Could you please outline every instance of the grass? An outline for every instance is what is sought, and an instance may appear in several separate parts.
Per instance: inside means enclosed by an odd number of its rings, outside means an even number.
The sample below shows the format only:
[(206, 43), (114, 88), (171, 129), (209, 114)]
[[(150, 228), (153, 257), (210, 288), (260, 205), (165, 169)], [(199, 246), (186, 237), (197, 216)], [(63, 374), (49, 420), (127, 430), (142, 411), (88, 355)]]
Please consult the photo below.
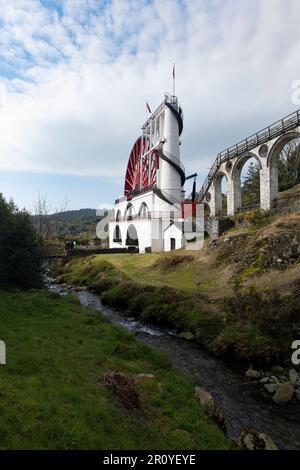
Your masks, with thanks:
[[(62, 298), (44, 291), (16, 292), (0, 291), (0, 308), (1, 340), (5, 341), (7, 349), (7, 365), (1, 366), (0, 407), (0, 449), (225, 449), (229, 446), (223, 434), (210, 419), (206, 411), (195, 402), (192, 382), (180, 373), (172, 369), (166, 356), (136, 341), (133, 335), (113, 325), (99, 313), (81, 306), (73, 295)], [(100, 384), (104, 373), (117, 370), (131, 374), (148, 373), (154, 374), (155, 380), (138, 382), (143, 405), (141, 411), (129, 412)]]
[[(199, 251), (180, 250), (170, 253), (94, 255), (90, 257), (70, 259), (62, 269), (61, 280), (68, 283), (85, 285), (93, 289), (102, 296), (103, 301), (147, 322), (156, 323), (174, 328), (180, 333), (191, 333), (194, 339), (216, 354), (226, 354), (245, 361), (282, 361), (289, 360), (291, 339), (294, 334), (294, 325), (300, 322), (299, 314), (291, 321), (291, 300), (294, 305), (293, 311), (300, 311), (300, 296), (297, 290), (300, 280), (300, 264), (297, 258), (291, 257), (290, 265), (274, 267), (274, 261), (286, 255), (286, 247), (293, 241), (293, 251), (297, 250), (297, 245), (293, 240), (300, 239), (300, 216), (296, 214), (271, 218), (267, 226), (252, 229), (245, 233), (235, 234), (231, 236), (225, 235), (218, 240), (214, 249), (206, 247)], [(268, 305), (267, 298), (274, 292), (279, 292), (278, 305)], [(242, 316), (239, 325), (236, 321), (236, 316), (240, 316), (241, 310), (252, 313), (248, 317)], [(282, 326), (274, 320), (280, 310)], [(231, 316), (227, 306), (236, 310), (236, 314)], [(265, 328), (266, 319), (274, 328), (269, 329)], [(247, 289), (252, 287), (254, 296), (249, 294)]]
[[(165, 286), (184, 291), (198, 291), (200, 286), (202, 292), (215, 296), (218, 291), (223, 291), (227, 284), (227, 266), (222, 269), (218, 268), (211, 263), (214, 258), (213, 253), (208, 256), (206, 251), (197, 252), (193, 251), (188, 252), (188, 255), (191, 259), (187, 262), (177, 264), (169, 269), (162, 269), (165, 260), (171, 260), (175, 257), (183, 257), (182, 250), (174, 255), (173, 253), (167, 254), (156, 253), (146, 254), (136, 254), (132, 255), (125, 253), (124, 254), (96, 255), (84, 258), (75, 258), (70, 260), (63, 268), (63, 277), (66, 282), (77, 284), (95, 285), (100, 284), (109, 279), (130, 280), (140, 284), (145, 284), (160, 287)], [(220, 277), (220, 270), (222, 274)]]
[(281, 191), (278, 196), (279, 198), (295, 194), (299, 193), (300, 189), (300, 184), (298, 184), (289, 189), (284, 191)]

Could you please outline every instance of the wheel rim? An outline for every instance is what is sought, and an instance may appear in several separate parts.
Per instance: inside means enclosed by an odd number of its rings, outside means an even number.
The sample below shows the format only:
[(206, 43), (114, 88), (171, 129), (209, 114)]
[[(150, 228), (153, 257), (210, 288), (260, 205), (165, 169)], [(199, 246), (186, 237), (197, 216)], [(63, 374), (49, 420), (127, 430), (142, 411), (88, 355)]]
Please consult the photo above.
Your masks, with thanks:
[(155, 150), (149, 152), (150, 145), (149, 140), (144, 135), (138, 138), (133, 147), (129, 158), (126, 172), (124, 194), (128, 195), (131, 191), (151, 189), (156, 183), (157, 175), (157, 171), (159, 167), (159, 153)]

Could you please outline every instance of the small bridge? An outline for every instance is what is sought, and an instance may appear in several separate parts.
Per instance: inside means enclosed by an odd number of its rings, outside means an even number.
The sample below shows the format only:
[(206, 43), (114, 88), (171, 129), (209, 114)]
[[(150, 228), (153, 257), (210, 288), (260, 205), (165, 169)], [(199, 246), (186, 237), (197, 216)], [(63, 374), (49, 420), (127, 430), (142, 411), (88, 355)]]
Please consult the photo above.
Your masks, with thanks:
[(278, 195), (278, 158), (284, 146), (289, 142), (296, 138), (300, 138), (300, 109), (271, 125), (252, 135), (246, 139), (218, 154), (200, 191), (199, 196), (199, 202), (203, 203), (207, 212), (212, 216), (217, 216), (222, 215), (222, 195), (221, 182), (224, 175), (227, 181), (227, 215), (233, 215), (241, 210), (242, 206), (241, 187), (241, 175), (242, 169), (247, 160), (254, 157), (256, 159), (260, 172), (260, 196), (259, 207), (264, 210), (268, 210), (272, 208), (275, 200)]

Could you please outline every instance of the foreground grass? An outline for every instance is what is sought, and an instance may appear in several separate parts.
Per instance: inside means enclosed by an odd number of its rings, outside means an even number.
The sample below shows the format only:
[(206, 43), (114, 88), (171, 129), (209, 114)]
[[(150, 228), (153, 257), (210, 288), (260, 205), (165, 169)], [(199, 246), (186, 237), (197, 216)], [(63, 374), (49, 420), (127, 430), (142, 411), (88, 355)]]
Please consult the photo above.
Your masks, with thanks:
[[(193, 398), (193, 384), (180, 373), (171, 369), (168, 359), (163, 355), (137, 342), (133, 335), (113, 325), (98, 312), (81, 307), (75, 297), (60, 298), (43, 291), (19, 292), (0, 291), (0, 308), (1, 340), (5, 341), (7, 349), (7, 364), (0, 368), (1, 379), (0, 396), (0, 449), (226, 449), (228, 445), (224, 436)], [(154, 380), (138, 382), (143, 404), (141, 411), (129, 412), (100, 384), (103, 374), (114, 369), (132, 374), (149, 373), (156, 375)]]

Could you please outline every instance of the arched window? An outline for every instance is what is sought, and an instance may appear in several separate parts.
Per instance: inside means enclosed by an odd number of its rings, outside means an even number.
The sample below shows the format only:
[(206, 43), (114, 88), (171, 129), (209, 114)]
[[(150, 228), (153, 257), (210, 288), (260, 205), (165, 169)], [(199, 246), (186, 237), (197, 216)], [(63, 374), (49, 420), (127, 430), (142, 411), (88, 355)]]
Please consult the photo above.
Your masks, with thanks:
[(132, 224), (130, 225), (129, 226), (127, 232), (126, 241), (126, 245), (131, 246), (138, 246), (138, 237), (136, 229), (134, 225)]
[(117, 243), (121, 243), (122, 242), (121, 233), (119, 225), (116, 225), (114, 230), (113, 241), (113, 242)]
[(117, 212), (116, 216), (116, 220), (118, 223), (121, 219), (121, 213), (120, 208)]
[(147, 219), (150, 218), (150, 215), (147, 204), (143, 202), (140, 207), (139, 212), (139, 218), (143, 219)]
[(130, 202), (127, 206), (126, 211), (125, 218), (128, 222), (129, 221), (133, 220), (134, 214), (134, 209), (132, 204)]

